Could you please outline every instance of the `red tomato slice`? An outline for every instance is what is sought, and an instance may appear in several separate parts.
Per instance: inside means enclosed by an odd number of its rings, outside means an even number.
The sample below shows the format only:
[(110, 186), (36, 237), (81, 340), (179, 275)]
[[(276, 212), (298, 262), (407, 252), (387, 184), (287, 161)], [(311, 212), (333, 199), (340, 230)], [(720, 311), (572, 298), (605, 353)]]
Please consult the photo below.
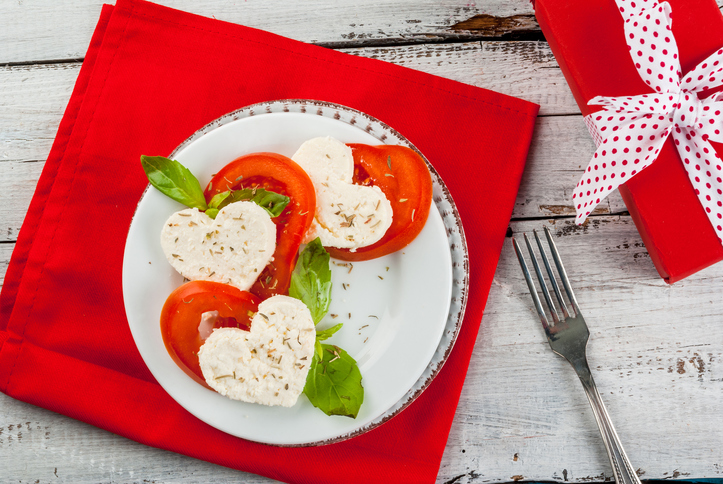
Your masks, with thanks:
[(205, 191), (206, 200), (210, 201), (213, 196), (224, 191), (259, 187), (282, 194), (290, 198), (290, 202), (279, 217), (272, 218), (277, 228), (277, 245), (272, 260), (262, 272), (250, 291), (262, 299), (278, 294), (286, 294), (296, 262), (300, 245), (313, 220), (316, 206), (316, 199), (314, 187), (306, 172), (296, 163), (283, 155), (272, 153), (255, 153), (240, 157), (227, 165), (213, 177)]
[(332, 257), (350, 261), (360, 261), (374, 259), (397, 251), (405, 247), (420, 233), (426, 222), (430, 209), (432, 197), (432, 180), (425, 161), (415, 150), (402, 146), (390, 145), (372, 146), (361, 144), (347, 144), (351, 147), (355, 165), (353, 183), (360, 185), (372, 185), (380, 188), (392, 205), (393, 213), (393, 222), (381, 240), (370, 246), (358, 248), (353, 253), (348, 249), (326, 248)]
[(204, 312), (218, 311), (219, 315), (214, 324), (213, 328), (226, 327), (236, 327), (246, 330), (250, 329), (251, 315), (257, 311), (260, 299), (252, 294), (230, 285), (207, 281), (194, 281), (183, 284), (173, 291), (164, 304), (161, 315), (161, 330), (164, 342), (168, 352), (179, 367), (201, 384), (205, 383), (199, 364), (198, 352), (204, 341), (199, 333), (199, 326)]

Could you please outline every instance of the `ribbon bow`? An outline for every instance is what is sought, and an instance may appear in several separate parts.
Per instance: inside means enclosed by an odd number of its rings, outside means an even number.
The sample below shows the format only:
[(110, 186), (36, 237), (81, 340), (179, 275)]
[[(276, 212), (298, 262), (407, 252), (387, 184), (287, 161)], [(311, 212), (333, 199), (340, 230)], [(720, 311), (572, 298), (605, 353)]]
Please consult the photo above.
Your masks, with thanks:
[(709, 141), (723, 142), (723, 92), (701, 100), (697, 95), (723, 85), (723, 47), (714, 53), (681, 78), (681, 71), (677, 45), (671, 30), (671, 6), (667, 3), (658, 3), (653, 0), (615, 0), (625, 21), (625, 36), (631, 57), (640, 76), (655, 92), (627, 97), (595, 97), (587, 104), (604, 106), (602, 110), (586, 116), (585, 121), (597, 145), (597, 149), (582, 178), (572, 194), (577, 213), (576, 223), (581, 224), (605, 196), (655, 161), (665, 141), (671, 133), (690, 180), (706, 213), (719, 238), (723, 244), (723, 163)]

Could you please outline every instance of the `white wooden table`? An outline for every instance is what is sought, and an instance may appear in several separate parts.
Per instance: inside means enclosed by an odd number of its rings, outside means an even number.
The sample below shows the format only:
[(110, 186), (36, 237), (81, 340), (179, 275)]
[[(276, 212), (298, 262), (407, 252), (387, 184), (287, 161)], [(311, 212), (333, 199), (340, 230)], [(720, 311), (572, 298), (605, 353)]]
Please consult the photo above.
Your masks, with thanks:
[[(660, 280), (619, 195), (610, 196), (600, 213), (582, 227), (574, 226), (570, 193), (594, 149), (574, 101), (526, 0), (378, 0), (371, 2), (344, 0), (245, 0), (161, 0), (165, 5), (258, 28), (362, 56), (373, 57), (540, 103), (540, 116), (510, 229), (516, 233), (546, 226), (552, 228), (591, 330), (588, 360), (632, 463), (646, 479), (723, 477), (723, 263), (669, 287)], [(611, 471), (595, 422), (581, 387), (572, 369), (549, 349), (509, 243), (504, 247), (437, 482), (441, 483), (498, 482), (517, 480), (586, 482), (610, 479)], [(4, 274), (23, 219), (80, 67), (103, 0), (3, 0), (0, 4), (0, 277)], [(145, 446), (0, 394), (0, 482), (149, 482), (160, 483), (224, 481), (266, 483), (270, 480)]]

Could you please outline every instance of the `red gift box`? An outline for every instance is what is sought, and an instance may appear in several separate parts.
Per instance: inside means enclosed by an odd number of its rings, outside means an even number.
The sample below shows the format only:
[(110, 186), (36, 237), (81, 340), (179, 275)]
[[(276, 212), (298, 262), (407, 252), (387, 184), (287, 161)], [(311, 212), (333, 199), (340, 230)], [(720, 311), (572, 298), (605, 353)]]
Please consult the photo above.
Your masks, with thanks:
[[(698, 199), (672, 140), (668, 139), (655, 162), (619, 188), (620, 192), (659, 273), (667, 283), (676, 282), (723, 259), (723, 248)], [(536, 17), (583, 114), (588, 115), (600, 107), (586, 105), (595, 96), (627, 96), (653, 92), (640, 77), (630, 57), (624, 34), (623, 19), (614, 0), (589, 0), (578, 2), (566, 0), (536, 0), (535, 5)], [(723, 16), (714, 0), (685, 1), (681, 0), (667, 0), (672, 8), (672, 30), (678, 45), (681, 67), (684, 74), (723, 46)], [(714, 145), (719, 155), (723, 156), (723, 145)]]

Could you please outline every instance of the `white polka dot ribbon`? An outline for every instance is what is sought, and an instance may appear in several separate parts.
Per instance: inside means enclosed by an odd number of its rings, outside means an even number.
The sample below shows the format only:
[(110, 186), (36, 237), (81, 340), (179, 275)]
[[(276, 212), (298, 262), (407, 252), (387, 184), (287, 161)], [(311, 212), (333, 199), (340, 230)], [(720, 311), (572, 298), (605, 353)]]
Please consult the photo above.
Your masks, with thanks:
[(631, 57), (640, 76), (655, 92), (627, 97), (595, 97), (587, 104), (604, 106), (602, 110), (586, 116), (585, 121), (597, 145), (597, 150), (573, 193), (577, 214), (576, 221), (579, 225), (610, 192), (654, 162), (667, 138), (671, 134), (691, 182), (707, 215), (719, 238), (723, 244), (723, 163), (709, 141), (723, 142), (723, 92), (702, 99), (697, 95), (723, 85), (723, 48), (714, 53), (681, 78), (677, 44), (671, 30), (671, 8), (668, 3), (658, 3), (653, 0), (615, 0), (625, 21), (625, 35)]

